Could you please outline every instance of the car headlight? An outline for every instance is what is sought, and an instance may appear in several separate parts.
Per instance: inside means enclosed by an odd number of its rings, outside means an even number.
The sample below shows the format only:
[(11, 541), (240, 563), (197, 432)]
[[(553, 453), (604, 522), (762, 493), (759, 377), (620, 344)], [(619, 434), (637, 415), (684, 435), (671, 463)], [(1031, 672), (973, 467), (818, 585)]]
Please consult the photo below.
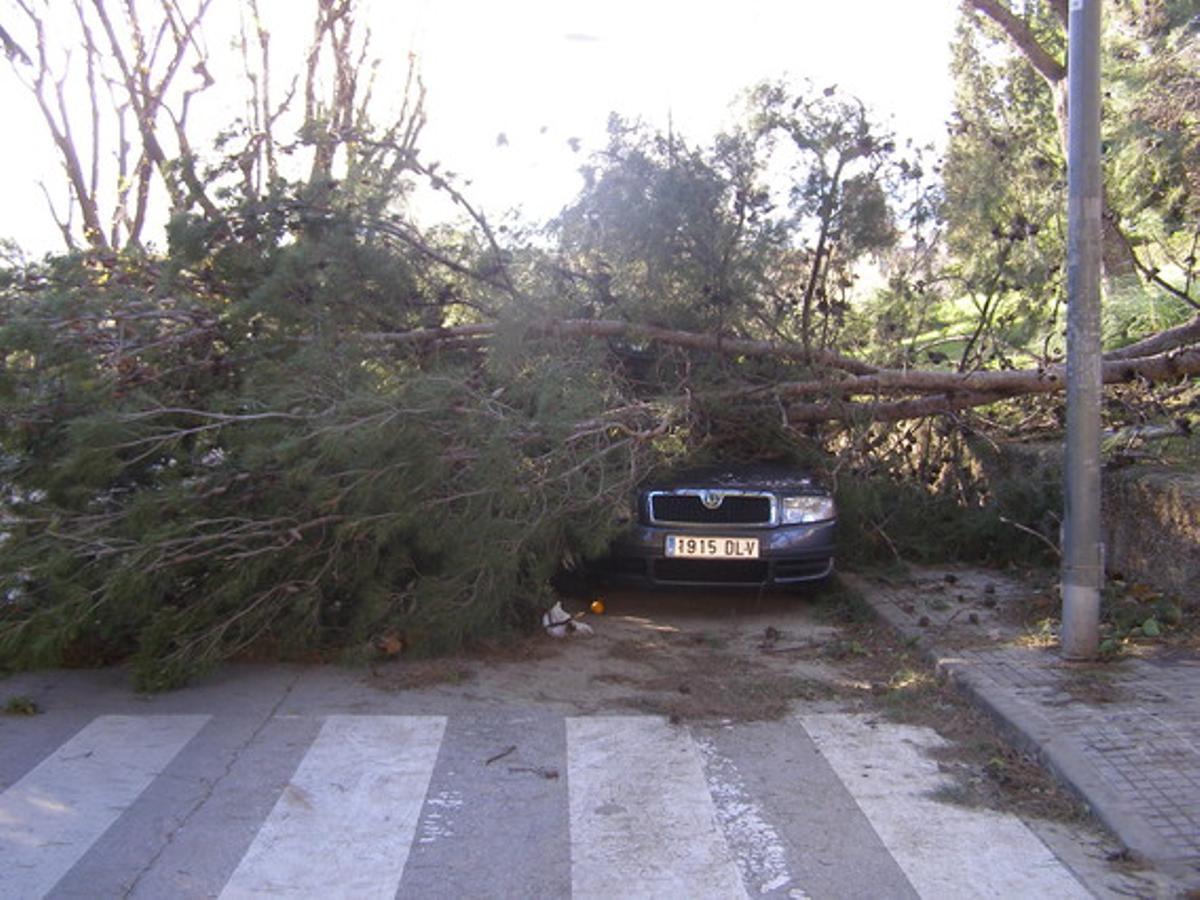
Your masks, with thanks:
[(804, 524), (831, 520), (835, 518), (835, 506), (833, 498), (828, 496), (811, 496), (804, 496), (786, 497), (782, 499), (781, 516), (783, 524)]

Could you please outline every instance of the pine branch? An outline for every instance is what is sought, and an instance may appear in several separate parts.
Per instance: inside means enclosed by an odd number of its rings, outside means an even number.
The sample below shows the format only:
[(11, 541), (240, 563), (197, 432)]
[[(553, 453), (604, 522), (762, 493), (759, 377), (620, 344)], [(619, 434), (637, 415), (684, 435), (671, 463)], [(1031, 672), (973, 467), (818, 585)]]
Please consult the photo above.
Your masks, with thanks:
[[(876, 367), (827, 350), (806, 350), (802, 346), (718, 335), (689, 332), (615, 320), (564, 319), (534, 323), (527, 326), (527, 334), (536, 337), (568, 337), (622, 338), (660, 343), (734, 356), (772, 357), (812, 363), (863, 375), (877, 371)], [(496, 333), (498, 326), (492, 322), (450, 328), (418, 329), (400, 332), (359, 333), (360, 338), (370, 341), (399, 345), (410, 344), (439, 344), (468, 338), (475, 339), (490, 337)]]

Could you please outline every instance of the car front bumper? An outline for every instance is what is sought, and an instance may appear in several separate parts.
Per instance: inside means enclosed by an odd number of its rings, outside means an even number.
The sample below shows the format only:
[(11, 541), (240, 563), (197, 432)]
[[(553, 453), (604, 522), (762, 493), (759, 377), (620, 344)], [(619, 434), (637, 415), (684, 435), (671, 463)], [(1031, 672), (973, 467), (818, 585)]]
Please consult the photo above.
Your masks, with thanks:
[[(788, 585), (823, 579), (832, 572), (836, 541), (836, 522), (828, 521), (819, 523), (756, 528), (698, 528), (684, 525), (662, 526), (635, 525), (613, 544), (609, 556), (595, 564), (596, 573), (611, 580), (666, 586), (739, 586)], [(759, 558), (746, 560), (669, 558), (664, 554), (667, 534), (700, 537), (712, 536), (758, 538)]]

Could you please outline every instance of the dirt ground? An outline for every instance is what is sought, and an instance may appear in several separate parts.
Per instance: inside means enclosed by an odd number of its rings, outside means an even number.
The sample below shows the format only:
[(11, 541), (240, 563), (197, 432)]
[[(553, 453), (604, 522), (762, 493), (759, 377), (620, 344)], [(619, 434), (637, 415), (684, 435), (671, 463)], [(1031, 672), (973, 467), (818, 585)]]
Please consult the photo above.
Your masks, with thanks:
[[(664, 716), (675, 723), (756, 721), (781, 718), (795, 709), (853, 711), (934, 729), (950, 742), (937, 755), (939, 766), (955, 782), (942, 798), (948, 802), (1006, 810), (1042, 819), (1080, 822), (1086, 815), (1081, 806), (1034, 762), (1009, 746), (986, 717), (971, 708), (954, 688), (938, 682), (916, 648), (878, 621), (848, 582), (837, 579), (821, 589), (800, 593), (603, 591), (604, 614), (589, 613), (586, 600), (563, 605), (594, 633), (558, 639), (540, 635), (516, 645), (452, 659), (386, 662), (373, 668), (367, 681), (378, 690), (435, 689), (440, 685), (482, 701), (519, 698), (561, 708), (566, 715), (635, 711)], [(927, 586), (914, 585), (914, 602), (928, 598)], [(946, 602), (947, 618), (958, 604), (953, 590)], [(981, 573), (978, 597), (990, 598)], [(992, 615), (994, 606), (979, 606)]]

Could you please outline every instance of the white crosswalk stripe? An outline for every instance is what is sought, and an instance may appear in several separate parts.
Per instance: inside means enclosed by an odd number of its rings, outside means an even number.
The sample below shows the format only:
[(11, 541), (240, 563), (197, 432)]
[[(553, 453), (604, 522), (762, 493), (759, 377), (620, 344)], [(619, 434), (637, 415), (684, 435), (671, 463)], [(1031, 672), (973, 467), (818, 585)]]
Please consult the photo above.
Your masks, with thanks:
[(221, 896), (226, 899), (263, 896), (305, 898), (393, 898), (396, 893), (424, 802), (446, 724), (445, 717), (330, 716)]
[(937, 801), (930, 793), (947, 784), (933, 759), (921, 751), (944, 744), (932, 730), (898, 725), (879, 726), (863, 716), (833, 715), (802, 717), (803, 726), (835, 770), (918, 893), (927, 900), (1024, 897), (1085, 898), (1091, 896), (1018, 818), (986, 810), (970, 809)]
[(734, 860), (720, 829), (698, 751), (686, 731), (653, 717), (593, 717), (567, 719), (568, 785), (570, 804), (573, 897), (582, 898), (733, 898), (746, 895)]
[[(501, 806), (476, 795), (505, 772), (485, 758), (454, 756), (444, 716), (332, 715), (309, 723), (285, 766), (279, 768), (237, 843), (218, 853), (203, 826), (190, 838), (185, 830), (196, 809), (155, 811), (149, 788), (211, 719), (211, 716), (99, 716), (0, 795), (0, 898), (55, 896), (59, 882), (88, 886), (88, 867), (103, 864), (104, 851), (85, 856), (132, 808), (183, 823), (161, 839), (213, 860), (197, 862), (209, 880), (185, 882), (209, 897), (396, 897), (445, 865), (459, 865), (455, 818), (500, 833), (515, 826), (525, 794), (508, 793)], [(776, 825), (791, 817), (822, 814), (813, 796), (802, 796), (783, 768), (779, 789), (763, 804), (754, 795), (761, 781), (743, 779), (730, 753), (743, 752), (718, 729), (688, 729), (651, 716), (586, 716), (546, 720), (544, 734), (565, 736), (547, 760), (565, 758), (565, 787), (556, 779), (544, 816), (558, 809), (565, 835), (550, 863), (562, 866), (552, 894), (569, 892), (578, 898), (805, 896), (804, 872), (813, 873), (810, 847)], [(875, 723), (860, 715), (804, 715), (781, 725), (784, 744), (802, 741), (811, 761), (876, 846), (894, 884), (877, 889), (929, 898), (1036, 896), (1085, 897), (1090, 895), (1027, 827), (1015, 817), (946, 805), (929, 795), (945, 782), (927, 752), (941, 740), (930, 730)], [(513, 765), (508, 777), (559, 777), (556, 769)], [(465, 793), (456, 777), (465, 762), (473, 774)], [(152, 865), (161, 851), (150, 847), (141, 865)], [(187, 757), (204, 756), (205, 741), (198, 741)], [(520, 865), (524, 848), (514, 845), (512, 865)], [(417, 868), (420, 879), (405, 878), (406, 866)]]
[(0, 894), (6, 897), (39, 897), (48, 893), (90, 846), (128, 809), (179, 752), (212, 717), (205, 715), (177, 716), (103, 716), (96, 719), (0, 796)]

